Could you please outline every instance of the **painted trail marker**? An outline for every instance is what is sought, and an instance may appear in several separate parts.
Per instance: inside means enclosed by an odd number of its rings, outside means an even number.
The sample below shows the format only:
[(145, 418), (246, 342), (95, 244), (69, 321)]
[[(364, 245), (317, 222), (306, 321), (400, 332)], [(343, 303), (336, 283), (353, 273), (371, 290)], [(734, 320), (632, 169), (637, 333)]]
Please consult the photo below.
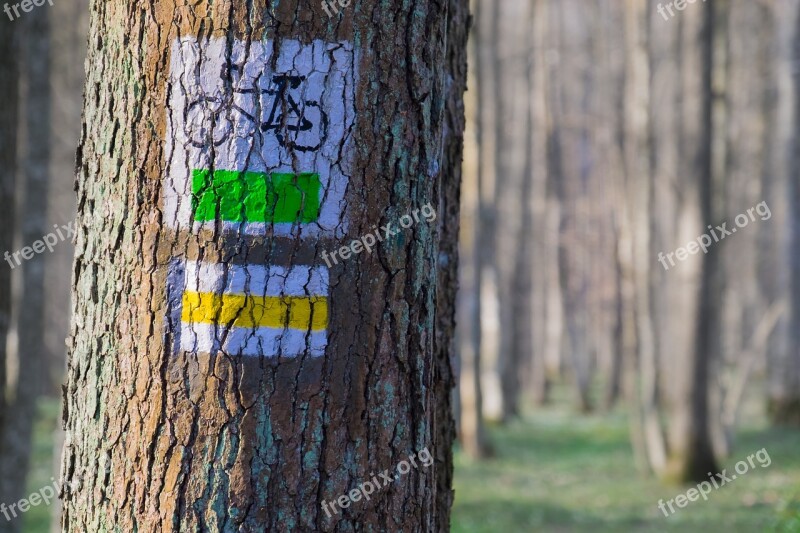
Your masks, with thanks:
[(329, 275), (326, 267), (297, 266), (289, 267), (250, 265), (233, 265), (188, 261), (175, 261), (170, 275), (169, 297), (173, 311), (173, 321), (177, 326), (175, 348), (186, 352), (212, 354), (220, 351), (233, 356), (297, 357), (307, 354), (313, 357), (323, 357), (327, 343)]
[(247, 234), (310, 237), (342, 237), (346, 230), (344, 197), (348, 181), (349, 134), (355, 118), (354, 102), (357, 77), (355, 52), (350, 42), (327, 43), (318, 39), (305, 45), (295, 40), (282, 40), (277, 51), (273, 41), (229, 42), (222, 38), (197, 39), (193, 37), (176, 40), (172, 46), (167, 117), (167, 170), (164, 205), (166, 224), (175, 229), (197, 231), (220, 224), (223, 230)]
[(192, 177), (192, 210), (195, 221), (201, 223), (212, 222), (218, 219), (225, 223), (239, 224), (246, 222), (253, 228), (273, 224), (312, 223), (319, 220), (321, 183), (318, 174), (271, 173), (227, 171), (194, 170)]

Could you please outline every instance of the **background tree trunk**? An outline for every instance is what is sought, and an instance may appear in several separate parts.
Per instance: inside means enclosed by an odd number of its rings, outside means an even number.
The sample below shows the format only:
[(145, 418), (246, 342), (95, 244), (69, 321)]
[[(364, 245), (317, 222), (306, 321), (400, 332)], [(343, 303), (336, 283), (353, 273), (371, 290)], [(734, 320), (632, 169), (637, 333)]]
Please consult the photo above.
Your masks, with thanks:
[[(719, 245), (710, 247), (707, 253), (673, 265), (664, 256), (696, 238), (710, 224), (719, 222), (719, 215), (712, 204), (712, 193), (715, 189), (712, 168), (712, 88), (713, 12), (709, 4), (702, 4), (666, 24), (656, 9), (649, 9), (648, 51), (650, 67), (650, 160), (648, 204), (652, 206), (649, 219), (643, 219), (634, 224), (635, 231), (651, 233), (638, 239), (649, 246), (635, 252), (640, 278), (637, 284), (638, 299), (650, 295), (638, 308), (639, 319), (645, 319), (652, 309), (653, 345), (640, 328), (640, 362), (644, 392), (644, 431), (649, 444), (651, 465), (660, 475), (682, 481), (707, 479), (707, 472), (717, 470), (711, 443), (711, 408), (709, 402), (710, 370), (718, 349), (720, 288), (717, 283)], [(666, 465), (663, 464), (658, 405), (663, 395), (669, 439)]]
[[(773, 420), (780, 424), (796, 426), (800, 426), (800, 178), (798, 150), (800, 146), (800, 80), (795, 69), (793, 78), (794, 84), (794, 143), (792, 171), (789, 182), (789, 220), (791, 231), (790, 271), (791, 289), (790, 338), (789, 349), (783, 369), (782, 385), (779, 391), (773, 392), (770, 399), (769, 407)], [(800, 17), (798, 15), (794, 38), (794, 61), (800, 57)]]
[(481, 370), (482, 411), (486, 418), (500, 420), (504, 415), (501, 379), (500, 342), (499, 279), (496, 266), (495, 202), (496, 160), (500, 142), (497, 137), (495, 96), (498, 84), (497, 79), (501, 74), (497, 50), (500, 6), (488, 0), (476, 0), (475, 17), (475, 31), (481, 40), (476, 57), (480, 78), (480, 94), (478, 102), (480, 183), (479, 192), (479, 219), (477, 223), (483, 233), (480, 239), (484, 244), (480, 276), (480, 304), (475, 311), (480, 313), (481, 341), (479, 366)]
[(619, 264), (622, 288), (621, 294), (624, 318), (621, 344), (625, 349), (627, 373), (626, 388), (631, 410), (631, 428), (634, 451), (639, 464), (658, 472), (663, 469), (666, 462), (666, 445), (659, 417), (658, 366), (651, 301), (650, 271), (651, 251), (649, 215), (653, 205), (650, 178), (651, 129), (650, 50), (648, 35), (650, 13), (645, 0), (627, 0), (626, 5), (626, 42), (627, 46), (625, 92), (625, 184), (619, 190), (625, 194), (626, 201), (620, 225)]
[(529, 158), (526, 172), (532, 172), (531, 226), (537, 230), (528, 235), (521, 234), (521, 238), (531, 240), (531, 251), (533, 261), (531, 276), (532, 319), (529, 325), (531, 332), (530, 375), (526, 381), (534, 404), (538, 406), (545, 404), (549, 399), (551, 377), (548, 365), (548, 325), (553, 316), (548, 310), (548, 292), (553, 289), (548, 282), (548, 272), (555, 256), (548, 243), (554, 240), (548, 226), (547, 149), (546, 133), (541, 126), (546, 122), (546, 84), (547, 2), (543, 0), (529, 0), (530, 18), (527, 42), (529, 57), (528, 73), (529, 123), (526, 127), (530, 137), (525, 147)]
[[(462, 210), (470, 215), (464, 217), (472, 224), (462, 226), (461, 255), (465, 260), (460, 262), (461, 288), (459, 295), (460, 318), (458, 330), (460, 363), (459, 388), (461, 401), (460, 422), (460, 441), (467, 454), (474, 458), (484, 458), (488, 453), (483, 416), (483, 396), (481, 383), (482, 325), (482, 283), (484, 268), (484, 252), (485, 238), (483, 220), (484, 213), (482, 164), (480, 147), (483, 131), (481, 104), (484, 85), (482, 71), (481, 50), (484, 34), (477, 27), (470, 38), (470, 64), (473, 86), (465, 96), (466, 116), (464, 179), (462, 191)], [(472, 2), (474, 19), (481, 22), (483, 12), (481, 0)]]
[(798, 385), (793, 368), (797, 361), (797, 351), (793, 342), (792, 317), (796, 314), (793, 308), (793, 292), (784, 289), (792, 286), (793, 247), (785, 245), (792, 242), (795, 211), (792, 185), (794, 164), (794, 133), (797, 127), (796, 117), (800, 116), (795, 107), (799, 85), (791, 58), (798, 56), (800, 33), (797, 28), (799, 11), (797, 0), (782, 0), (771, 16), (771, 25), (775, 30), (772, 42), (773, 46), (771, 61), (774, 90), (764, 94), (764, 111), (769, 113), (765, 144), (769, 151), (765, 164), (765, 173), (762, 183), (762, 198), (769, 204), (774, 222), (761, 226), (759, 257), (766, 257), (759, 265), (759, 278), (760, 288), (769, 306), (781, 302), (788, 310), (779, 319), (769, 338), (767, 346), (767, 407), (773, 423), (782, 424), (791, 420), (790, 411), (785, 411), (782, 405), (791, 405), (783, 399), (789, 398)]
[[(52, 86), (58, 89), (52, 91), (51, 162), (50, 202), (48, 206), (49, 226), (67, 224), (75, 220), (76, 213), (75, 182), (74, 178), (76, 148), (79, 144), (82, 122), (81, 118), (85, 69), (75, 67), (84, 65), (87, 49), (89, 0), (74, 0), (70, 3), (55, 3), (51, 8), (52, 19), (60, 22), (50, 25), (51, 39), (51, 72)], [(66, 366), (66, 347), (64, 341), (68, 334), (71, 315), (70, 291), (74, 250), (71, 238), (57, 245), (54, 251), (47, 256), (45, 319), (47, 326), (44, 336), (49, 363), (49, 393), (60, 399)], [(53, 446), (54, 474), (59, 476), (64, 439), (64, 432), (59, 421), (54, 431)], [(61, 499), (51, 502), (51, 533), (59, 533), (61, 529)]]
[(524, 89), (518, 93), (525, 96), (514, 107), (522, 120), (522, 131), (518, 136), (523, 142), (519, 144), (518, 152), (522, 154), (522, 163), (518, 171), (520, 175), (520, 187), (514, 187), (517, 218), (519, 222), (513, 255), (513, 268), (510, 281), (511, 313), (509, 326), (511, 363), (506, 369), (510, 382), (508, 388), (509, 403), (515, 404), (517, 415), (520, 411), (520, 399), (527, 382), (523, 378), (531, 374), (531, 364), (534, 357), (533, 317), (533, 283), (535, 264), (533, 253), (534, 220), (533, 205), (534, 180), (541, 175), (534, 172), (533, 158), (535, 153), (533, 117), (535, 101), (534, 92), (534, 43), (536, 27), (534, 17), (535, 7), (532, 2), (519, 3), (525, 8), (527, 12), (517, 17), (527, 34), (526, 53), (518, 68), (523, 71), (519, 77), (525, 81)]
[[(687, 339), (693, 339), (687, 359), (680, 363), (677, 386), (678, 396), (671, 423), (670, 462), (668, 475), (682, 481), (700, 481), (708, 479), (708, 472), (718, 471), (711, 438), (711, 408), (709, 403), (712, 365), (719, 350), (721, 287), (719, 283), (720, 247), (710, 247), (707, 254), (700, 257), (700, 271), (691, 286), (697, 287), (696, 291), (686, 290), (693, 298), (692, 326), (687, 329)], [(712, 169), (712, 80), (714, 32), (714, 4), (705, 4), (683, 17), (682, 64), (683, 74), (680, 139), (681, 147), (681, 179), (687, 180), (682, 186), (681, 219), (696, 222), (695, 228), (704, 228), (718, 221), (719, 217), (713, 203), (715, 186)], [(683, 238), (692, 231), (687, 227)]]
[[(18, 94), (18, 53), (16, 27), (3, 21), (3, 28), (0, 32), (0, 144), (3, 148), (0, 152), (0, 166), (3, 170), (0, 174), (0, 201), (4, 207), (0, 212), (0, 252), (13, 253), (15, 220), (15, 191), (16, 177)], [(7, 419), (6, 392), (7, 370), (7, 339), (11, 323), (12, 295), (11, 285), (12, 275), (11, 265), (4, 263), (0, 271), (0, 444), (5, 440)]]
[[(130, 529), (173, 531), (188, 529), (297, 530), (367, 529), (429, 531), (448, 525), (451, 419), (439, 405), (449, 401), (449, 317), (438, 315), (452, 306), (452, 281), (438, 292), (437, 268), (443, 260), (454, 262), (452, 236), (458, 229), (437, 230), (434, 224), (453, 224), (457, 208), (460, 101), (465, 76), (463, 36), (456, 30), (446, 39), (448, 21), (463, 22), (466, 6), (459, 0), (449, 6), (423, 1), (368, 11), (358, 4), (331, 22), (320, 7), (300, 8), (296, 1), (153, 6), (113, 0), (92, 2), (84, 131), (78, 158), (78, 224), (65, 424), (63, 528), (67, 531)], [(324, 145), (317, 160), (341, 156), (343, 209), (331, 231), (310, 234), (296, 221), (286, 235), (249, 236), (222, 224), (174, 226), (165, 173), (184, 171), (169, 158), (184, 151), (210, 157), (212, 166), (227, 170), (220, 161), (234, 153), (231, 141), (214, 150), (208, 139), (195, 151), (179, 126), (189, 101), (180, 99), (192, 81), (205, 83), (201, 92), (229, 95), (240, 79), (288, 68), (323, 70), (331, 60), (320, 98), (328, 110), (330, 136), (342, 135), (335, 152)], [(232, 343), (236, 332), (210, 343), (209, 353), (186, 351), (199, 324), (184, 310), (192, 266), (201, 260), (235, 276), (242, 265), (325, 269), (322, 255), (386, 224), (429, 204), (439, 210), (436, 223), (420, 222), (381, 241), (372, 254), (363, 253), (329, 267), (327, 305), (326, 344), (323, 350), (309, 334), (295, 358), (259, 346), (259, 357), (243, 357), (217, 350), (216, 342)], [(362, 500), (328, 515), (330, 503), (427, 447), (436, 461), (429, 468), (419, 465)], [(284, 142), (293, 173), (310, 172), (301, 165), (310, 158), (266, 129), (263, 142)], [(291, 101), (284, 95), (276, 131), (291, 140)], [(259, 158), (258, 136), (242, 137), (247, 153)], [(248, 122), (239, 116), (236, 136), (246, 134)], [(308, 56), (309, 46), (327, 47), (325, 54)], [(337, 191), (327, 187), (323, 212)], [(276, 44), (273, 58), (262, 47), (266, 41)], [(221, 201), (210, 215), (223, 217)], [(299, 59), (285, 62), (290, 51)]]
[[(16, 270), (17, 277), (12, 329), (16, 331), (16, 345), (9, 353), (9, 404), (8, 431), (2, 444), (3, 469), (0, 484), (0, 501), (15, 502), (27, 495), (26, 479), (29, 467), (34, 423), (38, 399), (48, 383), (47, 379), (44, 337), (45, 330), (44, 309), (46, 301), (44, 286), (46, 256), (42, 253), (36, 253)], [(28, 246), (52, 231), (47, 224), (47, 205), (49, 181), (50, 117), (50, 70), (49, 11), (44, 9), (34, 11), (20, 22), (24, 29), (21, 45), (22, 106), (24, 118), (20, 145), (22, 190), (18, 222), (22, 245)], [(19, 531), (22, 521), (16, 520), (8, 523), (12, 531)]]
[[(587, 95), (592, 91), (589, 62), (579, 55), (571, 53), (567, 43), (578, 42), (580, 49), (588, 49), (587, 22), (590, 16), (568, 16), (566, 12), (581, 13), (587, 6), (577, 10), (574, 3), (554, 2), (548, 8), (551, 51), (555, 58), (547, 75), (549, 108), (548, 145), (548, 166), (559, 207), (558, 230), (560, 237), (557, 249), (559, 286), (563, 304), (564, 336), (562, 349), (565, 353), (577, 410), (588, 413), (592, 408), (590, 394), (593, 360), (589, 337), (590, 333), (588, 280), (589, 252), (585, 238), (587, 232), (586, 187), (591, 169), (591, 155), (587, 143), (589, 132), (584, 118), (589, 114)], [(577, 83), (564, 83), (565, 79), (576, 79)]]
[(438, 88), (443, 92), (435, 97), (445, 99), (444, 121), (442, 125), (442, 147), (440, 189), (440, 211), (438, 242), (437, 328), (436, 343), (436, 367), (433, 380), (434, 386), (435, 410), (434, 427), (437, 432), (433, 439), (437, 444), (436, 495), (434, 506), (436, 531), (450, 531), (450, 510), (453, 504), (453, 456), (452, 447), (456, 434), (456, 423), (451, 402), (456, 385), (455, 367), (457, 360), (456, 318), (457, 314), (456, 295), (458, 290), (460, 217), (465, 118), (464, 94), (467, 87), (467, 51), (470, 20), (468, 0), (449, 0), (446, 13), (447, 21), (445, 70), (449, 83)]

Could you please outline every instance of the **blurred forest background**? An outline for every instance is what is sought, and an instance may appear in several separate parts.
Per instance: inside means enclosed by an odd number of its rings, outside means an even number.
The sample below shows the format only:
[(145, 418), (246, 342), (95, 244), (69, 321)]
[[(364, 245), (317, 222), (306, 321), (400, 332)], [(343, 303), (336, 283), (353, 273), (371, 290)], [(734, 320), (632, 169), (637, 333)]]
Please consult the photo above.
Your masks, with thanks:
[[(457, 366), (461, 382), (455, 394), (459, 432), (455, 478), (454, 531), (800, 531), (800, 90), (800, 0), (667, 1), (623, 0), (474, 0), (464, 165)], [(18, 250), (75, 218), (74, 163), (80, 130), (89, 1), (71, 0), (32, 10), (16, 21), (0, 20), (0, 201), (0, 252)], [(0, 339), (6, 329), (6, 401), (0, 403), (0, 502), (15, 502), (57, 478), (61, 445), (60, 400), (70, 308), (71, 243), (65, 242), (15, 268), (0, 263), (0, 284), (11, 283), (12, 293), (0, 292)], [(657, 502), (670, 499), (763, 448), (772, 461), (666, 518)], [(36, 507), (16, 521), (0, 523), (0, 531), (58, 531), (58, 505)], [(741, 230), (671, 266), (659, 259), (724, 223)], [(756, 205), (763, 206), (744, 228), (733, 221)]]

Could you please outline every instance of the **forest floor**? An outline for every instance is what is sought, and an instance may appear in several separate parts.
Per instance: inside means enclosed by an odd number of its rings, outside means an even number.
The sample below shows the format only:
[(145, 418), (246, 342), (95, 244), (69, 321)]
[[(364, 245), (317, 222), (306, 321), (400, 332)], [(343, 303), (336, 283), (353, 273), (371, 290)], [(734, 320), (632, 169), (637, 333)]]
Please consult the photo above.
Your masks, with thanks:
[(488, 426), (488, 435), (495, 457), (476, 463), (457, 449), (455, 461), (455, 502), (452, 519), (454, 533), (525, 532), (573, 532), (618, 533), (632, 532), (745, 533), (768, 531), (800, 533), (800, 431), (767, 427), (764, 415), (751, 412), (738, 433), (734, 451), (721, 465), (730, 477), (737, 462), (765, 447), (772, 463), (762, 468), (757, 458), (747, 473), (709, 493), (707, 502), (700, 498), (666, 518), (658, 506), (659, 499), (667, 501), (695, 486), (667, 486), (636, 472), (626, 418), (622, 411), (592, 415), (576, 415), (562, 405), (536, 410), (505, 426)]
[[(763, 414), (750, 402), (732, 455), (721, 467), (732, 473), (736, 462), (765, 447), (773, 463), (763, 469), (757, 461), (747, 474), (709, 493), (707, 502), (699, 499), (667, 518), (657, 507), (659, 499), (670, 500), (693, 486), (665, 486), (636, 472), (629, 440), (627, 422), (623, 411), (575, 416), (560, 397), (557, 406), (538, 409), (505, 426), (490, 425), (487, 432), (495, 453), (492, 458), (478, 462), (472, 461), (457, 449), (455, 457), (455, 501), (452, 532), (459, 533), (595, 532), (602, 533), (657, 532), (747, 533), (765, 531), (800, 533), (800, 432), (768, 427)], [(48, 400), (41, 404), (28, 486), (30, 494), (51, 483), (55, 465), (52, 428), (57, 427), (60, 410), (56, 401)], [(49, 533), (51, 508), (40, 505), (24, 514), (24, 533)]]

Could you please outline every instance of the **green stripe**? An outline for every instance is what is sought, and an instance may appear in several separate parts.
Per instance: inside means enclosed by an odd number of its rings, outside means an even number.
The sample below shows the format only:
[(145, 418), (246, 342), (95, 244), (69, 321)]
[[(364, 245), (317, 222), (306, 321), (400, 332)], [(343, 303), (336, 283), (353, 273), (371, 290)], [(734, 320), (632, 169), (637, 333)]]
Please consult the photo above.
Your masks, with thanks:
[(308, 223), (318, 220), (320, 205), (320, 184), (319, 175), (315, 173), (274, 173), (246, 172), (223, 170), (215, 170), (212, 179), (211, 170), (193, 170), (192, 199), (192, 208), (195, 221), (203, 222), (218, 220), (233, 222)]

